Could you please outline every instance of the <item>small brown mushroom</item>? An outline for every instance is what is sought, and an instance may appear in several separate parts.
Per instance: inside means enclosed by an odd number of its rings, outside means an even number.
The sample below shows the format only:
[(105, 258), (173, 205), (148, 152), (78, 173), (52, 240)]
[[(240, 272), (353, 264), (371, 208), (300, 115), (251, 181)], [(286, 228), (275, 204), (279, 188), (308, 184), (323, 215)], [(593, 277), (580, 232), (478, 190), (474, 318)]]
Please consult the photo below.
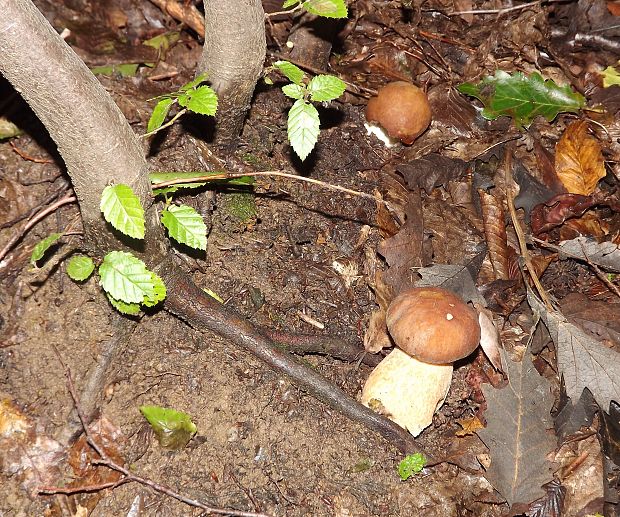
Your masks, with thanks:
[(366, 118), (370, 125), (366, 125), (367, 130), (374, 133), (387, 143), (376, 131), (376, 125), (380, 126), (387, 134), (392, 139), (400, 140), (407, 145), (412, 144), (415, 139), (427, 129), (431, 121), (431, 111), (427, 96), (422, 89), (408, 82), (399, 81), (388, 84), (380, 89), (377, 96), (370, 99), (366, 109)]
[(362, 391), (362, 403), (381, 412), (416, 436), (432, 422), (433, 415), (442, 405), (448, 392), (451, 381), (453, 362), (470, 354), (478, 345), (480, 338), (480, 329), (476, 313), (454, 293), (438, 287), (408, 289), (396, 297), (388, 308), (386, 320), (390, 334), (400, 349), (393, 350), (371, 373)]

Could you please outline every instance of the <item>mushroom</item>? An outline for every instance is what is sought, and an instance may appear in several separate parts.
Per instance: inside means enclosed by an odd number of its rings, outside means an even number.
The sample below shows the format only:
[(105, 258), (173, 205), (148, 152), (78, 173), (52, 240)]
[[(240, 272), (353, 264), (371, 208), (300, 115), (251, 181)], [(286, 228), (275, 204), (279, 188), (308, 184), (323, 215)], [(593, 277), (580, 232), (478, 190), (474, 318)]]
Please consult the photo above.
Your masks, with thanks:
[(427, 129), (431, 121), (431, 111), (427, 96), (423, 90), (408, 82), (399, 81), (390, 83), (379, 89), (377, 96), (370, 99), (366, 109), (366, 118), (368, 122), (365, 126), (368, 132), (374, 134), (379, 138), (389, 147), (393, 145), (399, 140), (408, 145), (413, 143), (415, 139)]
[(469, 355), (475, 350), (480, 340), (480, 329), (477, 313), (455, 294), (445, 289), (436, 287), (424, 287), (406, 290), (397, 296), (389, 306), (386, 319), (389, 332), (397, 346), (371, 373), (362, 391), (362, 403), (390, 418), (416, 436), (432, 423), (433, 415), (444, 402), (450, 386), (453, 368), (452, 363)]

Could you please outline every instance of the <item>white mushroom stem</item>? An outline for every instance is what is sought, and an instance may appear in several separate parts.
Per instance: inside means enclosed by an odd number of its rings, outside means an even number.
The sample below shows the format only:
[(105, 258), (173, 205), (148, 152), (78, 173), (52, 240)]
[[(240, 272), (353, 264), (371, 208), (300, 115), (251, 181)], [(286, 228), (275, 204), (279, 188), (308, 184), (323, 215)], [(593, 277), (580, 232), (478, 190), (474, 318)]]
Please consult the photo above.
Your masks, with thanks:
[(417, 436), (427, 427), (431, 424), (434, 413), (441, 407), (445, 400), (450, 386), (453, 368), (452, 364), (443, 364), (439, 365), (422, 362), (395, 348), (371, 373), (363, 389), (361, 402), (368, 407), (382, 414), (408, 430), (413, 436)]
[(372, 122), (368, 122), (363, 125), (367, 131), (368, 135), (373, 135), (379, 139), (386, 147), (390, 148), (396, 146), (400, 141), (396, 138), (391, 138), (382, 126), (376, 123)]

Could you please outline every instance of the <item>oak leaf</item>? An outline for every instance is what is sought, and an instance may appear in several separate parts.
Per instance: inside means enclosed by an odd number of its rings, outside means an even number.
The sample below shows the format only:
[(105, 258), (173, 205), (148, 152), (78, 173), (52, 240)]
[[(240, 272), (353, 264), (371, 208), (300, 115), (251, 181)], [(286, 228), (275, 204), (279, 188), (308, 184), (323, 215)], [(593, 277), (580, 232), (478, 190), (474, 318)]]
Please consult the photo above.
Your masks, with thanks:
[(605, 176), (605, 167), (600, 145), (596, 139), (587, 133), (588, 126), (586, 121), (576, 121), (569, 125), (560, 139), (556, 147), (555, 164), (556, 172), (560, 180), (569, 193), (585, 195), (589, 195), (594, 191), (599, 180)]

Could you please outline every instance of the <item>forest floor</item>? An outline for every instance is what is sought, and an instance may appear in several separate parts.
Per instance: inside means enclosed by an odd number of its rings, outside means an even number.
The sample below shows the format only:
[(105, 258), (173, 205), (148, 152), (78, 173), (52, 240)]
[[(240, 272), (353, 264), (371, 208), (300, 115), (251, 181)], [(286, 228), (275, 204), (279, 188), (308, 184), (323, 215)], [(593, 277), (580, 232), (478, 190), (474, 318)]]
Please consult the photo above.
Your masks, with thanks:
[[(152, 171), (219, 170), (234, 163), (237, 172), (281, 170), (388, 199), (394, 211), (375, 201), (280, 177), (259, 176), (251, 189), (215, 188), (180, 197), (203, 215), (209, 230), (206, 254), (175, 252), (196, 282), (253, 323), (274, 330), (336, 336), (377, 351), (385, 330), (379, 323), (388, 298), (425, 275), (430, 284), (441, 284), (432, 265), (451, 265), (447, 286), (485, 307), (498, 329), (506, 361), (524, 361), (511, 381), (517, 412), (528, 429), (498, 423), (505, 400), (491, 391), (505, 383), (480, 350), (457, 364), (446, 402), (418, 440), (422, 448), (447, 460), (402, 481), (396, 471), (403, 454), (380, 436), (323, 405), (246, 352), (212, 334), (201, 334), (162, 310), (147, 314), (134, 326), (113, 311), (95, 279), (77, 285), (52, 256), (34, 269), (29, 260), (35, 244), (53, 232), (79, 230), (78, 205), (66, 202), (25, 232), (27, 220), (72, 192), (62, 162), (38, 120), (6, 82), (2, 82), (2, 113), (24, 130), (21, 135), (0, 140), (0, 249), (22, 234), (0, 260), (0, 430), (14, 417), (31, 425), (29, 454), (0, 433), (0, 516), (44, 515), (145, 516), (200, 515), (202, 511), (136, 482), (69, 496), (36, 494), (40, 486), (95, 486), (118, 480), (116, 472), (89, 464), (93, 451), (67, 434), (67, 422), (75, 418), (63, 360), (79, 393), (110, 340), (123, 339), (122, 351), (108, 372), (97, 419), (109, 453), (135, 473), (213, 507), (278, 516), (384, 516), (617, 515), (620, 450), (620, 360), (618, 256), (597, 262), (600, 244), (620, 245), (618, 178), (620, 174), (620, 86), (603, 87), (601, 71), (618, 61), (618, 3), (599, 0), (502, 5), (500, 1), (434, 0), (424, 4), (373, 0), (349, 2), (350, 19), (333, 25), (332, 43), (311, 66), (373, 91), (395, 79), (412, 82), (427, 90), (434, 116), (430, 128), (410, 146), (387, 147), (364, 130), (364, 111), (369, 95), (353, 88), (342, 99), (318, 108), (322, 122), (318, 144), (305, 163), (296, 158), (287, 140), (286, 114), (292, 103), (280, 90), (281, 82), (258, 85), (234, 161), (222, 162), (203, 139), (204, 119), (191, 115), (143, 144)], [(58, 31), (71, 28), (67, 41), (90, 67), (139, 63), (134, 71), (122, 74), (118, 68), (98, 76), (138, 135), (144, 133), (154, 103), (147, 99), (175, 90), (192, 78), (201, 52), (201, 38), (146, 0), (38, 2), (34, 2)], [(460, 94), (454, 87), (494, 74), (496, 70), (534, 72), (583, 94), (594, 111), (535, 118), (524, 132), (508, 117), (482, 119), (478, 101)], [(138, 408), (155, 405), (188, 412), (199, 431), (184, 449), (172, 451), (160, 447)], [(353, 397), (358, 398), (371, 366), (308, 354), (303, 360)], [(287, 52), (286, 42), (307, 19), (278, 15), (268, 26), (268, 65)], [(563, 313), (561, 328), (583, 340), (571, 366), (559, 357), (567, 342), (548, 321)], [(560, 153), (574, 157), (573, 175), (592, 185), (587, 192), (572, 190), (558, 165)], [(535, 275), (560, 313), (526, 298)], [(141, 43), (161, 33), (176, 34), (164, 55)], [(590, 125), (559, 152), (558, 143), (579, 116)], [(579, 237), (585, 259), (560, 254), (552, 247)], [(301, 62), (317, 42), (305, 34), (292, 59)], [(597, 364), (580, 377), (567, 374), (590, 361)], [(520, 246), (514, 224), (526, 231), (528, 246)], [(485, 423), (494, 434), (483, 441), (476, 433)], [(576, 403), (584, 387), (591, 391), (590, 403)], [(535, 326), (539, 313), (552, 333)], [(506, 176), (506, 163), (511, 161), (514, 180)], [(528, 447), (524, 457), (511, 448)]]

